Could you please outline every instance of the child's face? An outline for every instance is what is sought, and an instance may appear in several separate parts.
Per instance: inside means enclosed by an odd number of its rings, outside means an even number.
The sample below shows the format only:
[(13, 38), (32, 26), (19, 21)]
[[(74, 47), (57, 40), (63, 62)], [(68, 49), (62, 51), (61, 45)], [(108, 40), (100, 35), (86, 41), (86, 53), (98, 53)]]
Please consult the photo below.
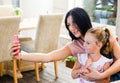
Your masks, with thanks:
[(72, 16), (68, 16), (67, 20), (67, 24), (69, 28), (69, 29), (75, 37), (79, 38), (80, 36), (81, 38), (81, 34), (79, 30), (77, 25), (73, 22), (73, 20)]
[(95, 39), (94, 35), (88, 32), (88, 34), (87, 32), (84, 38), (85, 43), (84, 41), (84, 43), (85, 51), (90, 54), (92, 54), (96, 53), (100, 51), (100, 47), (98, 42), (96, 38)]

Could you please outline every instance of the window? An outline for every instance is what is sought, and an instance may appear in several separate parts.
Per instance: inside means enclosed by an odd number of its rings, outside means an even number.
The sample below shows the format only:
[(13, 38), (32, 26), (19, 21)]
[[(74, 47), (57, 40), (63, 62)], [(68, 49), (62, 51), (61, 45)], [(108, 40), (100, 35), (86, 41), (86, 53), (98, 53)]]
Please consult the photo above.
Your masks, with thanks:
[(18, 0), (12, 0), (12, 4), (14, 8), (19, 7), (20, 7), (20, 1)]
[(97, 0), (96, 4), (95, 15), (94, 13), (95, 17), (95, 22), (107, 24), (111, 25), (115, 25), (116, 23), (115, 24), (116, 20), (117, 6), (117, 0)]

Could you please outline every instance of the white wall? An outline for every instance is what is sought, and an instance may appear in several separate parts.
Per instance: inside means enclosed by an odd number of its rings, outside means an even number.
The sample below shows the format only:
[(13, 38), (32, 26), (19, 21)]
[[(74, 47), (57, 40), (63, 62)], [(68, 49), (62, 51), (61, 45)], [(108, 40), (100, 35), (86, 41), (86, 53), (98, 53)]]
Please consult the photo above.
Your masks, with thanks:
[(63, 13), (67, 11), (68, 7), (68, 0), (53, 0), (53, 12), (56, 13), (56, 12)]
[(38, 14), (50, 12), (52, 11), (53, 3), (52, 5), (53, 1), (54, 0), (20, 0), (20, 8), (22, 9), (23, 13), (23, 17), (29, 18), (30, 17), (36, 17), (40, 15)]
[(38, 14), (45, 13), (57, 13), (55, 12), (59, 13), (63, 13), (67, 12), (67, 11), (75, 6), (75, 0), (20, 0), (20, 7), (23, 11), (23, 17), (28, 17), (26, 18), (31, 17), (36, 17), (40, 15)]
[(72, 8), (75, 7), (75, 0), (53, 0), (53, 12), (54, 12), (57, 13), (55, 12), (65, 13)]
[(12, 0), (0, 0), (0, 5), (11, 5), (12, 4)]

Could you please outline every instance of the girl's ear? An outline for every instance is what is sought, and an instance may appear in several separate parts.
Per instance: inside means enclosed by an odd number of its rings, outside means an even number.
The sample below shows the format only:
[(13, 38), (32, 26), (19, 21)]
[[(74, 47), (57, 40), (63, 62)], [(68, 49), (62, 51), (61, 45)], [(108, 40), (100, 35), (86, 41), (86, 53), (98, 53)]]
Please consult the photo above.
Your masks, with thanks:
[(102, 42), (98, 42), (98, 47), (102, 48), (100, 47), (102, 47)]

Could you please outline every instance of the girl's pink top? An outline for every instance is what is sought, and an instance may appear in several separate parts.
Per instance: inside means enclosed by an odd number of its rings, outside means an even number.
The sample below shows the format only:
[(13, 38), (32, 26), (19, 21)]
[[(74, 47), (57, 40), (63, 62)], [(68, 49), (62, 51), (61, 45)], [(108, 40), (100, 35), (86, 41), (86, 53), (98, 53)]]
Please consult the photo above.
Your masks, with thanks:
[(76, 40), (74, 40), (70, 43), (68, 43), (68, 45), (71, 51), (73, 56), (77, 56), (77, 54), (80, 54), (85, 53), (84, 46), (83, 47), (84, 41), (80, 39)]

